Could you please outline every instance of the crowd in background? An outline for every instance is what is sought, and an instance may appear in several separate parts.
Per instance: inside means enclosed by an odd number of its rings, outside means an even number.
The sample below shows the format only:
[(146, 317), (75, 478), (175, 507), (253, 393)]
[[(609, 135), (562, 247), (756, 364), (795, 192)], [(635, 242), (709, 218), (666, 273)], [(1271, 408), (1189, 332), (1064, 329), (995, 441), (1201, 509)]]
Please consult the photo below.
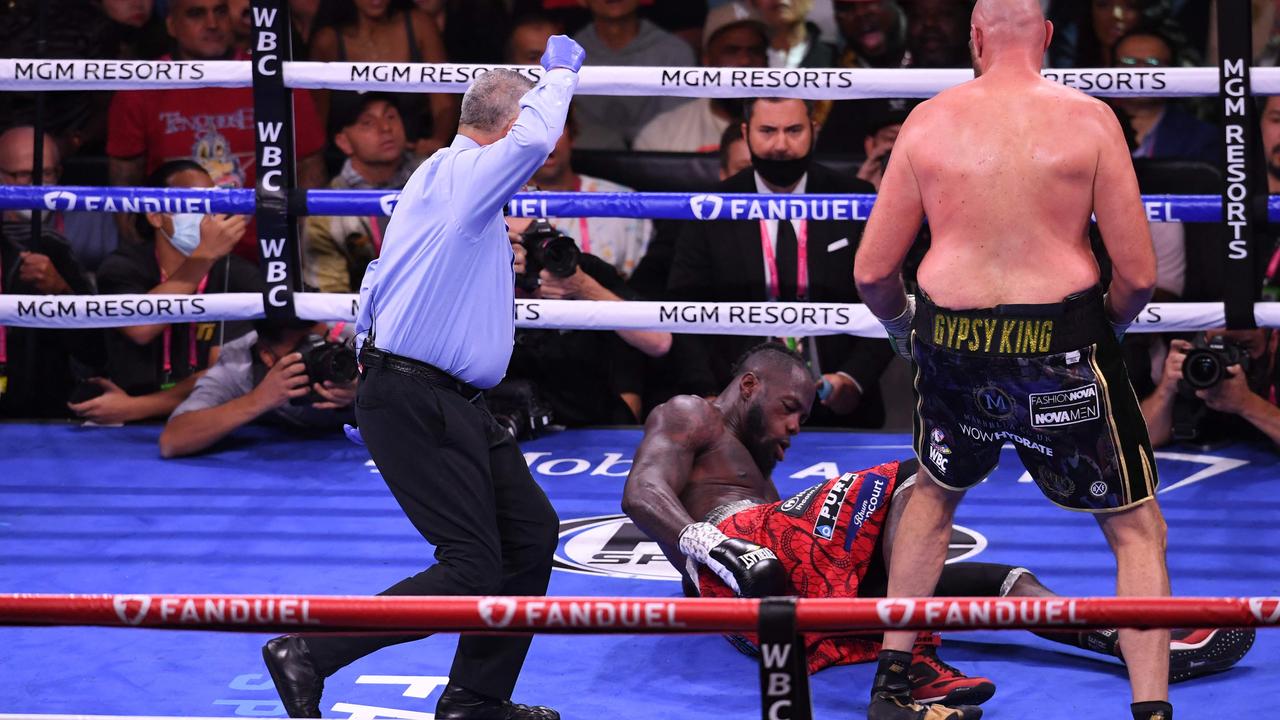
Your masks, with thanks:
[[(588, 65), (760, 68), (968, 68), (970, 1), (945, 0), (289, 0), (294, 60), (535, 64), (551, 34), (570, 34), (586, 49)], [(167, 419), (160, 447), (166, 456), (199, 451), (246, 422), (266, 417), (300, 428), (333, 428), (350, 419), (351, 384), (313, 381), (299, 346), (341, 340), (346, 328), (261, 322), (146, 325), (100, 331), (0, 328), (0, 418), (80, 418), (101, 424)], [(653, 189), (641, 168), (679, 179), (713, 166), (712, 188), (743, 193), (874, 193), (913, 99), (805, 101), (583, 96), (575, 100), (566, 132), (530, 185), (539, 190), (610, 192)], [(858, 302), (851, 270), (863, 223), (851, 220), (674, 222), (613, 218), (549, 218), (546, 223), (509, 222), (522, 297), (559, 299)], [(44, 94), (43, 183), (167, 187), (254, 187), (253, 91), (247, 87)], [(155, 213), (136, 216), (44, 211), (41, 233), (32, 233), (31, 212), (7, 211), (0, 240), (0, 292), (30, 294), (261, 292), (256, 233), (251, 218)], [(737, 353), (760, 339), (647, 333), (520, 330), (507, 380), (494, 391), (495, 406), (509, 408), (515, 432), (528, 432), (542, 420), (566, 426), (641, 423), (650, 409), (678, 393), (712, 394), (724, 386)], [(455, 137), (458, 95), (293, 90), (297, 185), (308, 188), (399, 189), (424, 160)], [(250, 55), (250, 0), (15, 0), (0, 9), (0, 42), (14, 58), (35, 55), (37, 2), (50, 6), (45, 57), (200, 60), (247, 59)], [(1157, 444), (1183, 438), (1205, 442), (1252, 436), (1280, 441), (1276, 332), (1213, 332), (1243, 357), (1217, 385), (1196, 391), (1181, 381), (1184, 353), (1207, 336), (1131, 336), (1126, 343), (1131, 373)], [(1146, 69), (1215, 64), (1214, 4), (1196, 0), (1042, 0), (1056, 33), (1044, 59), (1049, 67)], [(1108, 101), (1128, 136), (1140, 179), (1163, 192), (1216, 192), (1221, 139), (1214, 107), (1203, 101), (1133, 98)], [(819, 397), (811, 424), (859, 428), (900, 427), (911, 392), (886, 343), (843, 336), (783, 339), (808, 357)], [(357, 292), (365, 269), (380, 252), (388, 217), (310, 217), (299, 222), (304, 285), (321, 292)], [(1161, 300), (1215, 300), (1225, 281), (1212, 227), (1154, 222)], [(34, 145), (35, 96), (8, 92), (0, 108), (0, 184), (30, 184)], [(1253, 0), (1255, 65), (1274, 65), (1280, 57), (1280, 0)], [(1280, 102), (1258, 104), (1268, 192), (1280, 194)], [(1280, 293), (1280, 258), (1266, 238), (1259, 243), (1262, 293)], [(535, 249), (558, 234), (572, 238), (582, 255), (568, 267)], [(929, 246), (926, 228), (912, 256), (917, 259)]]

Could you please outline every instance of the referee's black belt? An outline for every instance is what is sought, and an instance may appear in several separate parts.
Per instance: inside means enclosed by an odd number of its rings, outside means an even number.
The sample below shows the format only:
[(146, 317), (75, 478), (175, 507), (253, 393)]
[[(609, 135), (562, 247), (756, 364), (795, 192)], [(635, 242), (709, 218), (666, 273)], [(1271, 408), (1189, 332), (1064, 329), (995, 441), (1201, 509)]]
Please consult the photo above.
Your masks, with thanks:
[(365, 367), (379, 367), (393, 372), (423, 379), (435, 386), (451, 390), (471, 401), (481, 394), (481, 390), (456, 378), (443, 370), (424, 362), (371, 347), (363, 347), (358, 360)]

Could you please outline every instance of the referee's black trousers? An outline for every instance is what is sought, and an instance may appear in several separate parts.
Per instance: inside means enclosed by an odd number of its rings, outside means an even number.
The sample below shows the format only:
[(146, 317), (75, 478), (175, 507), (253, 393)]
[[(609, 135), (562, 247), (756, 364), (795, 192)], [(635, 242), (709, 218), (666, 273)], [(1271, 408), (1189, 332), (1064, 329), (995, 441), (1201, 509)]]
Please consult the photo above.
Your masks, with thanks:
[[(469, 399), (456, 390), (381, 365), (366, 366), (358, 388), (356, 414), (363, 438), (384, 480), (414, 527), (435, 547), (436, 564), (380, 593), (384, 595), (545, 595), (558, 534), (558, 518), (541, 488), (536, 484), (513, 437), (495, 422), (481, 398)], [(509, 699), (532, 638), (462, 635), (450, 671), (450, 682), (488, 696)], [(307, 637), (311, 660), (324, 676), (382, 647), (426, 636), (397, 636)]]

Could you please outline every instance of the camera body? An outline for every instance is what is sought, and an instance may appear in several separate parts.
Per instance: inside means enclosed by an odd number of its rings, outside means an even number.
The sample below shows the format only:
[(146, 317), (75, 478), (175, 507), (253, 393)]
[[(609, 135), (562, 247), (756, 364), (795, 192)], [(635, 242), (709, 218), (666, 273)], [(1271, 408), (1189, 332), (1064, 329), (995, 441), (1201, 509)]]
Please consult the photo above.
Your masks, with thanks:
[[(331, 341), (320, 335), (309, 335), (296, 350), (301, 356), (310, 383), (332, 382), (339, 384), (351, 383), (357, 377), (357, 364), (355, 352), (344, 343)], [(292, 399), (290, 403), (294, 405), (308, 405), (321, 399), (313, 391), (302, 397)]]
[(517, 280), (517, 286), (530, 293), (538, 287), (540, 272), (544, 269), (556, 277), (567, 278), (575, 273), (579, 265), (581, 253), (574, 239), (556, 229), (545, 218), (539, 218), (529, 225), (525, 231), (521, 233), (521, 242), (526, 250), (525, 272)]
[(532, 382), (522, 379), (507, 378), (484, 394), (486, 403), (494, 420), (517, 440), (531, 439), (539, 435), (554, 423), (553, 411), (538, 393)]
[(1208, 337), (1202, 334), (1193, 341), (1193, 347), (1186, 352), (1182, 370), (1183, 379), (1179, 382), (1179, 389), (1192, 396), (1196, 390), (1211, 388), (1223, 381), (1228, 376), (1226, 368), (1232, 365), (1240, 365), (1243, 371), (1247, 374), (1250, 368), (1250, 357), (1247, 349), (1242, 345), (1219, 336)]

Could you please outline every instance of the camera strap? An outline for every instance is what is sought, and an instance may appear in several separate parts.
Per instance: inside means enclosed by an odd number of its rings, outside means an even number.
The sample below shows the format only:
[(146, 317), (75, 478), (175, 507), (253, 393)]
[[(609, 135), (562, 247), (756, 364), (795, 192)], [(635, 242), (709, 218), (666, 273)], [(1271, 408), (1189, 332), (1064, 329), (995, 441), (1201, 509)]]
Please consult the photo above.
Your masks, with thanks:
[[(162, 369), (161, 388), (166, 390), (177, 384), (173, 379), (172, 346), (173, 324), (165, 325), (162, 335), (163, 361)], [(189, 375), (195, 372), (198, 366), (198, 362), (196, 358), (198, 350), (196, 324), (191, 322), (187, 327), (188, 348), (187, 359), (189, 370)], [(207, 286), (208, 280), (208, 274), (199, 281), (195, 294), (203, 294)], [(167, 273), (160, 267), (160, 284), (167, 282)], [(157, 266), (160, 266), (159, 256), (157, 253)]]

